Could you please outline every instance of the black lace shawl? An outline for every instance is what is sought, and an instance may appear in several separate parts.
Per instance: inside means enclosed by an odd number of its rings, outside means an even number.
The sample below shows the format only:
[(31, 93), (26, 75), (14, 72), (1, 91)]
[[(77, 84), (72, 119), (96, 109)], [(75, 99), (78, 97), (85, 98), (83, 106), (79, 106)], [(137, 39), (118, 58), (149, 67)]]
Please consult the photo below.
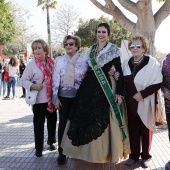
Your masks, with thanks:
[[(110, 107), (106, 97), (92, 69), (90, 67), (78, 91), (76, 96), (75, 101), (71, 110), (69, 118), (70, 122), (70, 126), (68, 131), (67, 134), (69, 138), (72, 142), (72, 145), (76, 146), (85, 145), (101, 136), (104, 131), (107, 127), (110, 121), (109, 116), (110, 118)], [(114, 64), (115, 67), (117, 71), (121, 71), (120, 57), (117, 57), (103, 66), (102, 69), (111, 86), (111, 82), (108, 73), (113, 64)], [(122, 89), (119, 91), (122, 91), (123, 87), (123, 82), (118, 82), (118, 87), (120, 84), (121, 88), (116, 88), (118, 89)], [(119, 92), (117, 93), (121, 93), (123, 92)]]

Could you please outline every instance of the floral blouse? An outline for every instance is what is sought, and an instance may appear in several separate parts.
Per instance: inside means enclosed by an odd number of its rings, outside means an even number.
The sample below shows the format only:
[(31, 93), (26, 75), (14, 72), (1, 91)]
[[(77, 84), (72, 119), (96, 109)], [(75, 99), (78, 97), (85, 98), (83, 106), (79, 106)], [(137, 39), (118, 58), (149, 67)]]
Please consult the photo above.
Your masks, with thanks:
[(65, 56), (65, 55), (57, 57), (55, 60), (54, 71), (53, 70), (52, 81), (52, 91), (53, 89), (52, 100), (54, 104), (56, 101), (57, 96), (59, 96), (69, 98), (74, 98), (81, 83), (84, 78), (89, 66), (88, 65), (88, 59), (89, 59), (88, 55), (84, 54), (80, 54), (80, 56), (77, 60), (75, 66), (75, 80), (74, 87), (65, 87), (63, 83), (63, 81), (67, 66), (68, 62)]

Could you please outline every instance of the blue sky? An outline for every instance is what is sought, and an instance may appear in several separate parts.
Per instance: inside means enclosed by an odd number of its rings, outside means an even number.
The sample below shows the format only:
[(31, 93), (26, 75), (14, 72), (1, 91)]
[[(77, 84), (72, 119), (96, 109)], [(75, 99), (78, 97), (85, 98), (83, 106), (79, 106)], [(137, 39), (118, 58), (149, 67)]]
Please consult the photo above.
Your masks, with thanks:
[[(37, 5), (37, 0), (7, 0), (16, 3), (20, 6), (26, 9), (30, 12), (31, 16), (29, 20), (27, 22), (28, 24), (33, 26), (34, 31), (39, 34), (45, 39), (47, 39), (47, 35), (46, 18), (46, 12), (42, 11), (41, 7), (36, 7)], [(98, 18), (102, 15), (106, 16), (111, 17), (100, 10), (91, 3), (90, 0), (57, 0), (58, 4), (57, 7), (58, 7), (63, 4), (67, 3), (72, 4), (77, 8), (79, 9), (80, 13), (80, 17), (84, 19), (95, 18), (93, 17)], [(156, 33), (156, 40), (155, 44), (157, 49), (162, 52), (167, 53), (165, 54), (170, 53), (170, 47), (169, 38), (166, 37), (170, 37), (170, 16), (168, 16), (162, 23), (160, 27), (158, 29)], [(158, 8), (159, 8), (161, 4), (156, 2), (156, 0), (153, 0), (153, 11), (156, 12)], [(128, 12), (128, 17), (133, 20), (135, 21), (135, 16), (129, 13)], [(51, 11), (50, 15), (53, 16), (54, 10), (51, 10)]]

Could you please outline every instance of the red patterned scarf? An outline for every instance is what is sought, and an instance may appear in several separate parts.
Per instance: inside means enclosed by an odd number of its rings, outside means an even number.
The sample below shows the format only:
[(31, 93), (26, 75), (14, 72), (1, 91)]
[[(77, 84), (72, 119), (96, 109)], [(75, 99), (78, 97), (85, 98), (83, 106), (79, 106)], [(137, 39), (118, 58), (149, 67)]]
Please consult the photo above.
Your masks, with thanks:
[(45, 60), (47, 63), (48, 67), (45, 65), (43, 61), (38, 59), (35, 56), (34, 58), (37, 65), (43, 73), (44, 74), (44, 78), (46, 85), (47, 96), (48, 104), (47, 110), (50, 112), (54, 112), (55, 108), (52, 102), (52, 73), (54, 65), (54, 61), (49, 57), (46, 56)]

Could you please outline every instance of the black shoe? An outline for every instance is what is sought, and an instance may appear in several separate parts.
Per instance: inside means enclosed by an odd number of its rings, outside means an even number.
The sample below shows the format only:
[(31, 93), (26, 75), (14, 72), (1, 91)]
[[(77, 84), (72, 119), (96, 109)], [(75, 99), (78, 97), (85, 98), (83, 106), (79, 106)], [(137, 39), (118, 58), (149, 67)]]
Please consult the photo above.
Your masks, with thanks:
[(42, 157), (42, 152), (41, 151), (37, 151), (36, 149), (35, 155), (38, 157)]
[(10, 98), (11, 97), (7, 96), (2, 99), (6, 100), (10, 100)]
[(53, 144), (49, 146), (49, 150), (51, 151), (56, 150), (56, 148), (54, 144)]
[(59, 155), (57, 159), (58, 164), (61, 164), (59, 165), (64, 164), (65, 164), (66, 160), (66, 155), (60, 154)]
[(144, 168), (148, 168), (149, 166), (149, 160), (145, 159), (143, 159), (142, 162), (142, 167)]
[(126, 163), (126, 166), (131, 166), (135, 164), (136, 162), (136, 161), (130, 158), (126, 161), (125, 165)]
[(23, 95), (19, 98), (25, 98), (25, 95)]

